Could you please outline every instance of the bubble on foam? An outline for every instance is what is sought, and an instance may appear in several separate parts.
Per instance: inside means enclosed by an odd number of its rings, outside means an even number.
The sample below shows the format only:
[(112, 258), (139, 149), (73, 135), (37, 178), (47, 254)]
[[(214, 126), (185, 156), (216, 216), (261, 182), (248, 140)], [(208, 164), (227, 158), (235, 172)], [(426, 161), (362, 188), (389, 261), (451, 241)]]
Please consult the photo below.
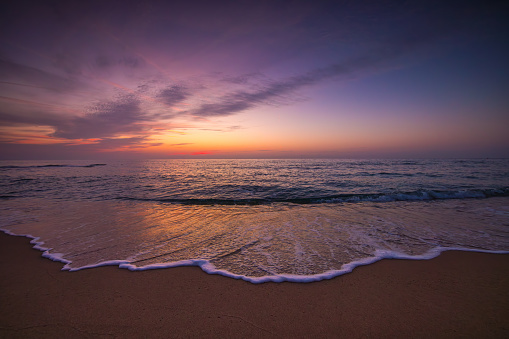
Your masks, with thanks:
[(352, 272), (356, 267), (369, 265), (384, 259), (427, 260), (435, 258), (445, 251), (461, 251), (500, 254), (509, 254), (509, 251), (486, 250), (457, 247), (435, 247), (423, 254), (417, 255), (411, 255), (399, 252), (379, 249), (375, 250), (374, 256), (364, 258), (342, 265), (341, 269), (337, 270), (331, 270), (318, 274), (307, 275), (287, 274), (273, 274), (260, 277), (254, 277), (233, 273), (223, 269), (216, 268), (209, 260), (199, 259), (194, 259), (184, 260), (167, 263), (160, 263), (141, 266), (137, 266), (133, 264), (128, 260), (109, 260), (100, 262), (96, 264), (87, 265), (79, 267), (71, 267), (72, 261), (64, 258), (65, 254), (59, 253), (50, 253), (51, 249), (43, 246), (44, 242), (40, 241), (38, 237), (34, 237), (28, 234), (22, 235), (15, 234), (5, 230), (1, 230), (7, 234), (15, 236), (23, 236), (32, 239), (29, 243), (34, 244), (33, 248), (43, 251), (42, 256), (51, 260), (65, 264), (62, 269), (64, 271), (77, 271), (106, 266), (116, 266), (122, 269), (127, 269), (131, 271), (144, 271), (149, 270), (191, 266), (200, 267), (205, 273), (224, 276), (235, 279), (239, 279), (256, 284), (271, 282), (279, 283), (284, 282), (307, 283), (330, 279)]
[(343, 265), (340, 270), (330, 270), (323, 273), (311, 275), (277, 274), (260, 277), (253, 277), (242, 275), (232, 273), (222, 269), (217, 269), (213, 264), (206, 260), (186, 260), (164, 264), (154, 264), (140, 267), (127, 263), (121, 263), (118, 267), (128, 269), (132, 271), (140, 271), (165, 268), (170, 268), (182, 266), (198, 266), (205, 272), (209, 274), (215, 274), (225, 276), (231, 278), (244, 280), (256, 284), (270, 282), (286, 282), (307, 283), (330, 279), (352, 272), (357, 267), (372, 264), (384, 259), (428, 260), (436, 257), (445, 251), (461, 251), (500, 254), (509, 254), (509, 251), (496, 251), (453, 247), (449, 248), (443, 247), (436, 247), (421, 255), (410, 255), (398, 252), (383, 250), (375, 250), (375, 256), (361, 259)]

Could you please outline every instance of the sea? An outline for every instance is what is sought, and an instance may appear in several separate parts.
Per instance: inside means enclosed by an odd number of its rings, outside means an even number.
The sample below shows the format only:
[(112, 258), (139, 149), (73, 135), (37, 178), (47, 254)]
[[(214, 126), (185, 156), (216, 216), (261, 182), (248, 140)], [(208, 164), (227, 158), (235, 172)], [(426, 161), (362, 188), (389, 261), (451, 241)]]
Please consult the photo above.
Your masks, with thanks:
[(178, 266), (199, 266), (205, 272), (258, 283), (272, 281), (308, 282), (331, 278), (385, 258), (428, 260), (447, 250), (509, 253), (509, 159), (314, 160), (176, 160), (110, 161), (0, 161), (0, 229), (9, 234), (30, 237), (35, 248), (41, 250), (44, 257), (62, 262), (63, 270), (73, 271), (109, 265), (132, 270), (159, 269)]

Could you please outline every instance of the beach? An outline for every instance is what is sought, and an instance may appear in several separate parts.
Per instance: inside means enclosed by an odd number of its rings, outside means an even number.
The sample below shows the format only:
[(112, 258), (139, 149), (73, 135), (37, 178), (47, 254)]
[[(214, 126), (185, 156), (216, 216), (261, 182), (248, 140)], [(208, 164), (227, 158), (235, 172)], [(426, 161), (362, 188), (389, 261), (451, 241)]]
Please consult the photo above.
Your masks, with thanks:
[(311, 337), (467, 337), (500, 338), (509, 337), (509, 255), (448, 251), (431, 260), (382, 260), (374, 264), (358, 267), (352, 273), (314, 283), (273, 283), (255, 284), (218, 275), (208, 275), (196, 267), (183, 267), (133, 272), (115, 267), (101, 267), (73, 272), (60, 271), (63, 264), (41, 257), (41, 252), (32, 248), (28, 238), (11, 236), (0, 233), (0, 261), (2, 276), (0, 280), (0, 337), (10, 338), (45, 337)]
[(498, 1), (374, 2), (350, 1), (193, 1), (10, 1), (2, 7), (0, 72), (0, 338), (509, 338), (509, 102), (505, 91), (509, 86), (508, 4)]

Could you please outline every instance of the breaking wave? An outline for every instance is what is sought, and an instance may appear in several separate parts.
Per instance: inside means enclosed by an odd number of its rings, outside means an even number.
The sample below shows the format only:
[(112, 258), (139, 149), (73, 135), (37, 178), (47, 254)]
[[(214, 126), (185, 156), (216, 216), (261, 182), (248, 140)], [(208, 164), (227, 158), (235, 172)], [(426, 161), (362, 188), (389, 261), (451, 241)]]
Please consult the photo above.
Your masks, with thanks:
[(181, 199), (177, 198), (140, 198), (123, 196), (115, 198), (119, 200), (150, 201), (164, 203), (188, 205), (261, 205), (277, 203), (306, 204), (339, 203), (372, 202), (416, 201), (438, 200), (451, 199), (470, 199), (475, 198), (480, 199), (494, 197), (505, 197), (509, 196), (509, 188), (506, 187), (498, 189), (476, 189), (443, 191), (435, 190), (422, 190), (411, 192), (379, 193), (367, 194), (342, 194), (326, 196), (310, 197), (302, 197), (294, 198), (290, 197), (272, 198), (250, 198), (228, 199), (212, 198), (208, 199), (194, 198)]

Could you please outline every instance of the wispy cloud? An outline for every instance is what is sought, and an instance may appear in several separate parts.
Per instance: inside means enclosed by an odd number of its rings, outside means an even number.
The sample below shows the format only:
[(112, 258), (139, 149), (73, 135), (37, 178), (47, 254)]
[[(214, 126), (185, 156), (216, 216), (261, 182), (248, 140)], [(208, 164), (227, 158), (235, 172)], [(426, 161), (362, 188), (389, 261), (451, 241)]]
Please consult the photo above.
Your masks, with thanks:
[(260, 72), (253, 72), (251, 73), (243, 74), (235, 76), (225, 76), (220, 80), (227, 83), (230, 83), (240, 85), (244, 85), (249, 83), (250, 82), (255, 80), (262, 75)]
[[(66, 107), (27, 100), (18, 99), (10, 97), (6, 97), (0, 96), (0, 102), (3, 102), (0, 111), (0, 123), (5, 126), (28, 125), (35, 125), (56, 126), (62, 119), (62, 115), (57, 113), (59, 111), (65, 111)], [(14, 107), (9, 107), (10, 102), (14, 104)]]
[[(439, 43), (453, 32), (484, 23), (496, 24), (497, 20), (475, 20), (490, 12), (503, 12), (489, 2), (476, 2), (416, 4), (402, 0), (389, 5), (379, 2), (347, 2), (285, 4), (259, 1), (227, 5), (205, 2), (199, 6), (188, 4), (170, 5), (148, 1), (138, 6), (124, 6), (121, 1), (65, 2), (54, 4), (34, 0), (30, 5), (33, 11), (26, 11), (26, 4), (13, 2), (7, 6), (1, 23), (3, 47), (0, 56), (0, 124), (4, 125), (2, 141), (14, 143), (29, 134), (51, 139), (62, 150), (69, 148), (88, 150), (113, 149), (132, 149), (158, 145), (157, 137), (170, 134), (187, 134), (186, 139), (174, 139), (172, 147), (181, 147), (194, 144), (178, 141), (191, 140), (193, 130), (226, 133), (248, 126), (250, 119), (240, 122), (228, 117), (268, 105), (277, 106), (293, 104), (302, 100), (305, 89), (327, 81), (346, 81), (401, 67), (408, 61), (416, 63), (434, 50), (443, 53), (445, 44)], [(83, 139), (94, 139), (86, 145), (80, 144)]]
[(136, 136), (138, 137), (120, 138), (104, 138), (98, 141), (97, 143), (89, 145), (88, 148), (105, 149), (116, 149), (120, 148), (127, 149), (133, 149), (144, 148), (154, 146), (159, 146), (163, 143), (155, 142), (150, 142), (146, 136)]
[(71, 139), (101, 138), (106, 137), (110, 137), (122, 133), (139, 133), (145, 129), (142, 122), (147, 120), (147, 116), (140, 110), (140, 101), (133, 95), (122, 95), (114, 101), (100, 103), (91, 108), (91, 112), (83, 116), (79, 116), (73, 117), (56, 125), (55, 137)]
[(119, 65), (124, 66), (130, 68), (138, 68), (144, 66), (144, 60), (140, 57), (129, 55), (119, 56), (115, 58), (110, 56), (104, 55), (98, 55), (92, 63), (93, 67), (97, 69), (108, 69), (115, 66)]
[(231, 126), (223, 128), (199, 128), (199, 130), (203, 131), (222, 132), (232, 132), (236, 130), (242, 129), (243, 127), (239, 125), (233, 125), (235, 126)]
[(56, 74), (45, 71), (35, 67), (29, 66), (0, 57), (0, 78), (5, 82), (10, 82), (18, 84), (24, 84), (28, 86), (46, 89), (55, 92), (69, 92), (85, 85), (74, 79), (68, 77), (64, 77)]
[(385, 58), (366, 56), (343, 62), (345, 63), (334, 64), (324, 68), (319, 68), (303, 74), (272, 82), (255, 90), (249, 91), (241, 90), (226, 94), (220, 98), (215, 102), (203, 104), (196, 108), (188, 112), (194, 116), (209, 117), (226, 116), (242, 112), (264, 104), (269, 104), (274, 101), (292, 93), (304, 87), (313, 85), (320, 82), (331, 78), (353, 74), (360, 71), (378, 66)]
[[(446, 36), (449, 31), (453, 30), (456, 26), (451, 24), (447, 25), (443, 23), (439, 28), (425, 29), (419, 29), (396, 38), (391, 41), (386, 41), (378, 47), (372, 48), (364, 53), (327, 66), (313, 69), (304, 73), (279, 80), (274, 80), (265, 85), (261, 84), (254, 90), (238, 90), (224, 95), (214, 102), (205, 103), (188, 112), (194, 116), (209, 117), (228, 116), (248, 110), (261, 105), (270, 104), (305, 87), (313, 85), (331, 79), (346, 79), (358, 76), (366, 72), (371, 72), (375, 73), (394, 66), (395, 60), (411, 53), (428, 44)], [(246, 83), (240, 80), (232, 82), (241, 83)]]
[[(21, 115), (0, 111), (0, 119), (11, 124), (41, 124), (53, 127), (55, 131), (51, 136), (70, 140), (96, 138), (105, 140), (96, 144), (106, 147), (113, 147), (115, 143), (145, 143), (144, 136), (156, 128), (153, 123), (160, 118), (172, 119), (176, 117), (174, 106), (189, 101), (191, 108), (184, 112), (195, 117), (210, 118), (234, 115), (263, 105), (291, 103), (295, 98), (290, 96), (302, 89), (332, 79), (348, 79), (364, 73), (377, 72), (392, 66), (396, 59), (414, 51), (430, 41), (437, 39), (437, 35), (447, 30), (443, 26), (439, 29), (418, 30), (393, 41), (386, 41), (378, 47), (372, 48), (367, 52), (324, 67), (315, 68), (297, 75), (269, 81), (262, 73), (248, 73), (235, 76), (216, 78), (217, 84), (231, 84), (225, 87), (219, 86), (221, 91), (227, 93), (216, 97), (209, 95), (208, 102), (202, 103), (198, 88), (205, 90), (215, 85), (193, 81), (193, 91), (187, 86), (177, 84), (173, 81), (144, 77), (131, 91), (121, 86), (124, 92), (111, 101), (106, 98), (99, 99), (98, 103), (89, 108), (87, 114), (59, 115), (51, 112), (55, 109), (39, 105), (39, 110)], [(81, 74), (80, 65), (74, 62), (74, 57), (63, 54), (57, 64), (69, 76), (65, 77), (0, 58), (0, 75), (5, 75), (4, 83), (22, 86), (25, 82), (36, 88), (42, 87), (57, 91), (65, 91), (79, 86), (73, 75)], [(94, 68), (108, 69), (116, 65), (121, 65), (134, 69), (138, 68), (143, 61), (136, 57), (125, 56), (116, 58), (100, 55), (94, 59)], [(237, 130), (242, 127), (237, 125), (224, 128), (199, 128), (203, 130), (225, 132)], [(132, 136), (129, 140), (116, 138), (125, 134)], [(158, 102), (168, 106), (163, 109), (156, 109)], [(171, 146), (183, 146), (191, 143), (180, 143)], [(113, 82), (104, 80), (108, 84)]]
[(174, 144), (170, 144), (170, 146), (182, 146), (191, 145), (195, 143), (176, 143)]

